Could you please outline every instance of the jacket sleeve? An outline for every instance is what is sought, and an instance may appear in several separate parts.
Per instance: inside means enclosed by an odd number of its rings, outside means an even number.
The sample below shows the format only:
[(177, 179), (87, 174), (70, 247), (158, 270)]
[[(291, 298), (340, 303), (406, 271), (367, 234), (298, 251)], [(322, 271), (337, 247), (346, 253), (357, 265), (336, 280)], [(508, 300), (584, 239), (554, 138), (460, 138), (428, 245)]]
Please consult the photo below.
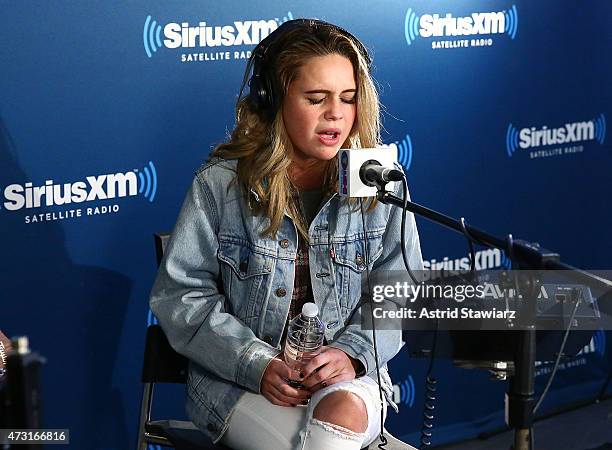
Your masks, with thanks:
[[(364, 298), (365, 302), (356, 313), (352, 315), (352, 319), (330, 345), (340, 349), (353, 358), (357, 359), (364, 365), (366, 375), (376, 370), (373, 343), (373, 331), (362, 328), (361, 317), (370, 317), (372, 301)], [(401, 248), (401, 230), (402, 208), (391, 206), (388, 223), (383, 236), (383, 247), (382, 254), (374, 263), (370, 274), (372, 278), (385, 279), (385, 275), (392, 271), (405, 271)], [(381, 367), (394, 357), (403, 346), (401, 329), (376, 329), (376, 338), (379, 363)], [(423, 263), (419, 238), (414, 215), (408, 211), (406, 218), (406, 245), (408, 261), (412, 271), (423, 271)], [(366, 274), (363, 272), (362, 292), (367, 292)], [(401, 183), (397, 183), (395, 194), (401, 198), (402, 192)]]
[(278, 354), (278, 350), (257, 338), (252, 330), (234, 316), (224, 311), (225, 297), (219, 290), (220, 274), (219, 262), (217, 258), (219, 219), (217, 206), (209, 186), (197, 176), (187, 194), (158, 272), (150, 298), (150, 306), (174, 349), (213, 374), (242, 386), (255, 392), (259, 392), (261, 379), (269, 362)]

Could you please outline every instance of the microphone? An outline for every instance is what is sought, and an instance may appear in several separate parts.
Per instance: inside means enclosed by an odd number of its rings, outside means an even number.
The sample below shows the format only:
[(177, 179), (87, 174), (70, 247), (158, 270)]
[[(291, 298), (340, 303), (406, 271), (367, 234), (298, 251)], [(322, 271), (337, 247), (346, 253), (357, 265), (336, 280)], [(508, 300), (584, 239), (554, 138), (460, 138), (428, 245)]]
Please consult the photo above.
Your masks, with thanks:
[(401, 181), (403, 178), (403, 173), (395, 168), (390, 168), (382, 166), (377, 160), (369, 160), (362, 164), (359, 174), (360, 175), (360, 179), (365, 185), (376, 187), (394, 181)]
[(367, 197), (376, 196), (378, 186), (403, 180), (403, 172), (394, 166), (397, 160), (397, 145), (392, 145), (378, 148), (356, 149), (341, 149), (338, 154), (339, 194), (343, 196), (354, 197)]

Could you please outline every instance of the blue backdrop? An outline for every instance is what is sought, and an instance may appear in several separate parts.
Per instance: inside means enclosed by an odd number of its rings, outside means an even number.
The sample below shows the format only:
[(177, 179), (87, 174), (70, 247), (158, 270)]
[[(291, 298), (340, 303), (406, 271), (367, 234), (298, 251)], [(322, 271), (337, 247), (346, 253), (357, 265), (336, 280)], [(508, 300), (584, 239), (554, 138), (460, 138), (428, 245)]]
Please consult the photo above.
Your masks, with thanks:
[[(0, 328), (10, 335), (29, 334), (33, 348), (49, 358), (43, 376), (45, 427), (69, 428), (74, 449), (125, 449), (134, 447), (141, 388), (139, 380), (145, 328), (154, 318), (149, 314), (148, 295), (155, 273), (152, 232), (170, 230), (195, 169), (232, 128), (234, 104), (248, 53), (261, 38), (287, 18), (316, 17), (337, 23), (361, 38), (374, 55), (374, 72), (384, 105), (385, 142), (398, 144), (415, 201), (467, 220), (495, 234), (513, 233), (560, 252), (566, 262), (589, 269), (609, 269), (612, 221), (609, 206), (612, 141), (606, 134), (606, 122), (612, 118), (611, 3), (601, 0), (578, 6), (570, 2), (484, 1), (288, 2), (116, 1), (103, 2), (0, 2), (0, 219), (2, 235)], [(504, 383), (490, 381), (486, 373), (455, 369), (449, 361), (438, 361), (435, 372), (440, 383), (434, 443), (448, 442), (501, 426)], [(542, 411), (595, 395), (612, 366), (611, 334), (600, 331), (578, 356), (563, 366)], [(388, 429), (415, 444), (420, 424), (426, 361), (410, 359), (404, 351), (391, 364), (400, 414), (389, 417)], [(424, 256), (431, 266), (467, 256), (464, 240), (455, 234), (419, 220)], [(156, 409), (167, 414), (182, 415), (182, 391), (167, 389)], [(481, 268), (502, 266), (501, 254), (483, 252), (477, 257)], [(545, 384), (550, 363), (538, 365), (537, 387)]]

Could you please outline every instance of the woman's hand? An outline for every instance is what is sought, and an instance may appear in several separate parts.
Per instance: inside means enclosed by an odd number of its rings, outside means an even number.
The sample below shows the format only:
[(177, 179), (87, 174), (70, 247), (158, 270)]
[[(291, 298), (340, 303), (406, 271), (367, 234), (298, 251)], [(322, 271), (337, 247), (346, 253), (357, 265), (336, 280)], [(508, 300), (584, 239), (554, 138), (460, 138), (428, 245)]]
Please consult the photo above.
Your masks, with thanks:
[(333, 347), (323, 346), (319, 355), (312, 359), (302, 370), (304, 378), (302, 384), (313, 393), (322, 388), (343, 381), (349, 381), (356, 378), (356, 368), (357, 361), (354, 360), (341, 350)]
[(292, 369), (277, 355), (268, 365), (265, 371), (262, 379), (260, 388), (261, 394), (273, 404), (281, 406), (295, 406), (299, 404), (305, 404), (306, 400), (310, 398), (311, 393), (304, 389), (298, 389), (289, 385), (288, 380), (298, 381), (300, 375), (298, 371)]

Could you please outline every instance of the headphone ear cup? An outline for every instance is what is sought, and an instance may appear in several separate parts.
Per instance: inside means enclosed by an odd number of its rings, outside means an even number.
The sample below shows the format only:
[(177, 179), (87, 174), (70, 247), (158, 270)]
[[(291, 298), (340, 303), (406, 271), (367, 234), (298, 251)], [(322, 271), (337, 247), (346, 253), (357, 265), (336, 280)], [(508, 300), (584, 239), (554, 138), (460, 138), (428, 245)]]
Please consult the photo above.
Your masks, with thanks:
[(254, 72), (249, 83), (249, 98), (251, 103), (255, 110), (262, 113), (269, 118), (273, 118), (275, 112), (276, 100), (270, 78), (263, 73), (259, 72)]
[(265, 67), (263, 63), (265, 47), (263, 46), (257, 48), (252, 58), (254, 58), (253, 72), (249, 81), (249, 95), (250, 103), (256, 111), (263, 113), (269, 117), (271, 114), (271, 109), (273, 105), (273, 90), (270, 78), (266, 72)]
[(263, 86), (259, 86), (257, 90), (256, 89), (257, 102), (257, 106), (258, 110), (263, 111), (261, 110), (266, 110), (268, 106), (267, 95), (267, 91)]
[(250, 79), (248, 83), (249, 87), (249, 92), (248, 97), (251, 105), (255, 110), (259, 110), (261, 105), (260, 99), (261, 91), (259, 87), (259, 77), (253, 74)]
[(266, 76), (261, 80), (262, 82), (260, 89), (260, 95), (262, 102), (262, 110), (268, 118), (273, 119), (274, 115), (276, 111), (276, 97), (272, 80), (269, 76)]

